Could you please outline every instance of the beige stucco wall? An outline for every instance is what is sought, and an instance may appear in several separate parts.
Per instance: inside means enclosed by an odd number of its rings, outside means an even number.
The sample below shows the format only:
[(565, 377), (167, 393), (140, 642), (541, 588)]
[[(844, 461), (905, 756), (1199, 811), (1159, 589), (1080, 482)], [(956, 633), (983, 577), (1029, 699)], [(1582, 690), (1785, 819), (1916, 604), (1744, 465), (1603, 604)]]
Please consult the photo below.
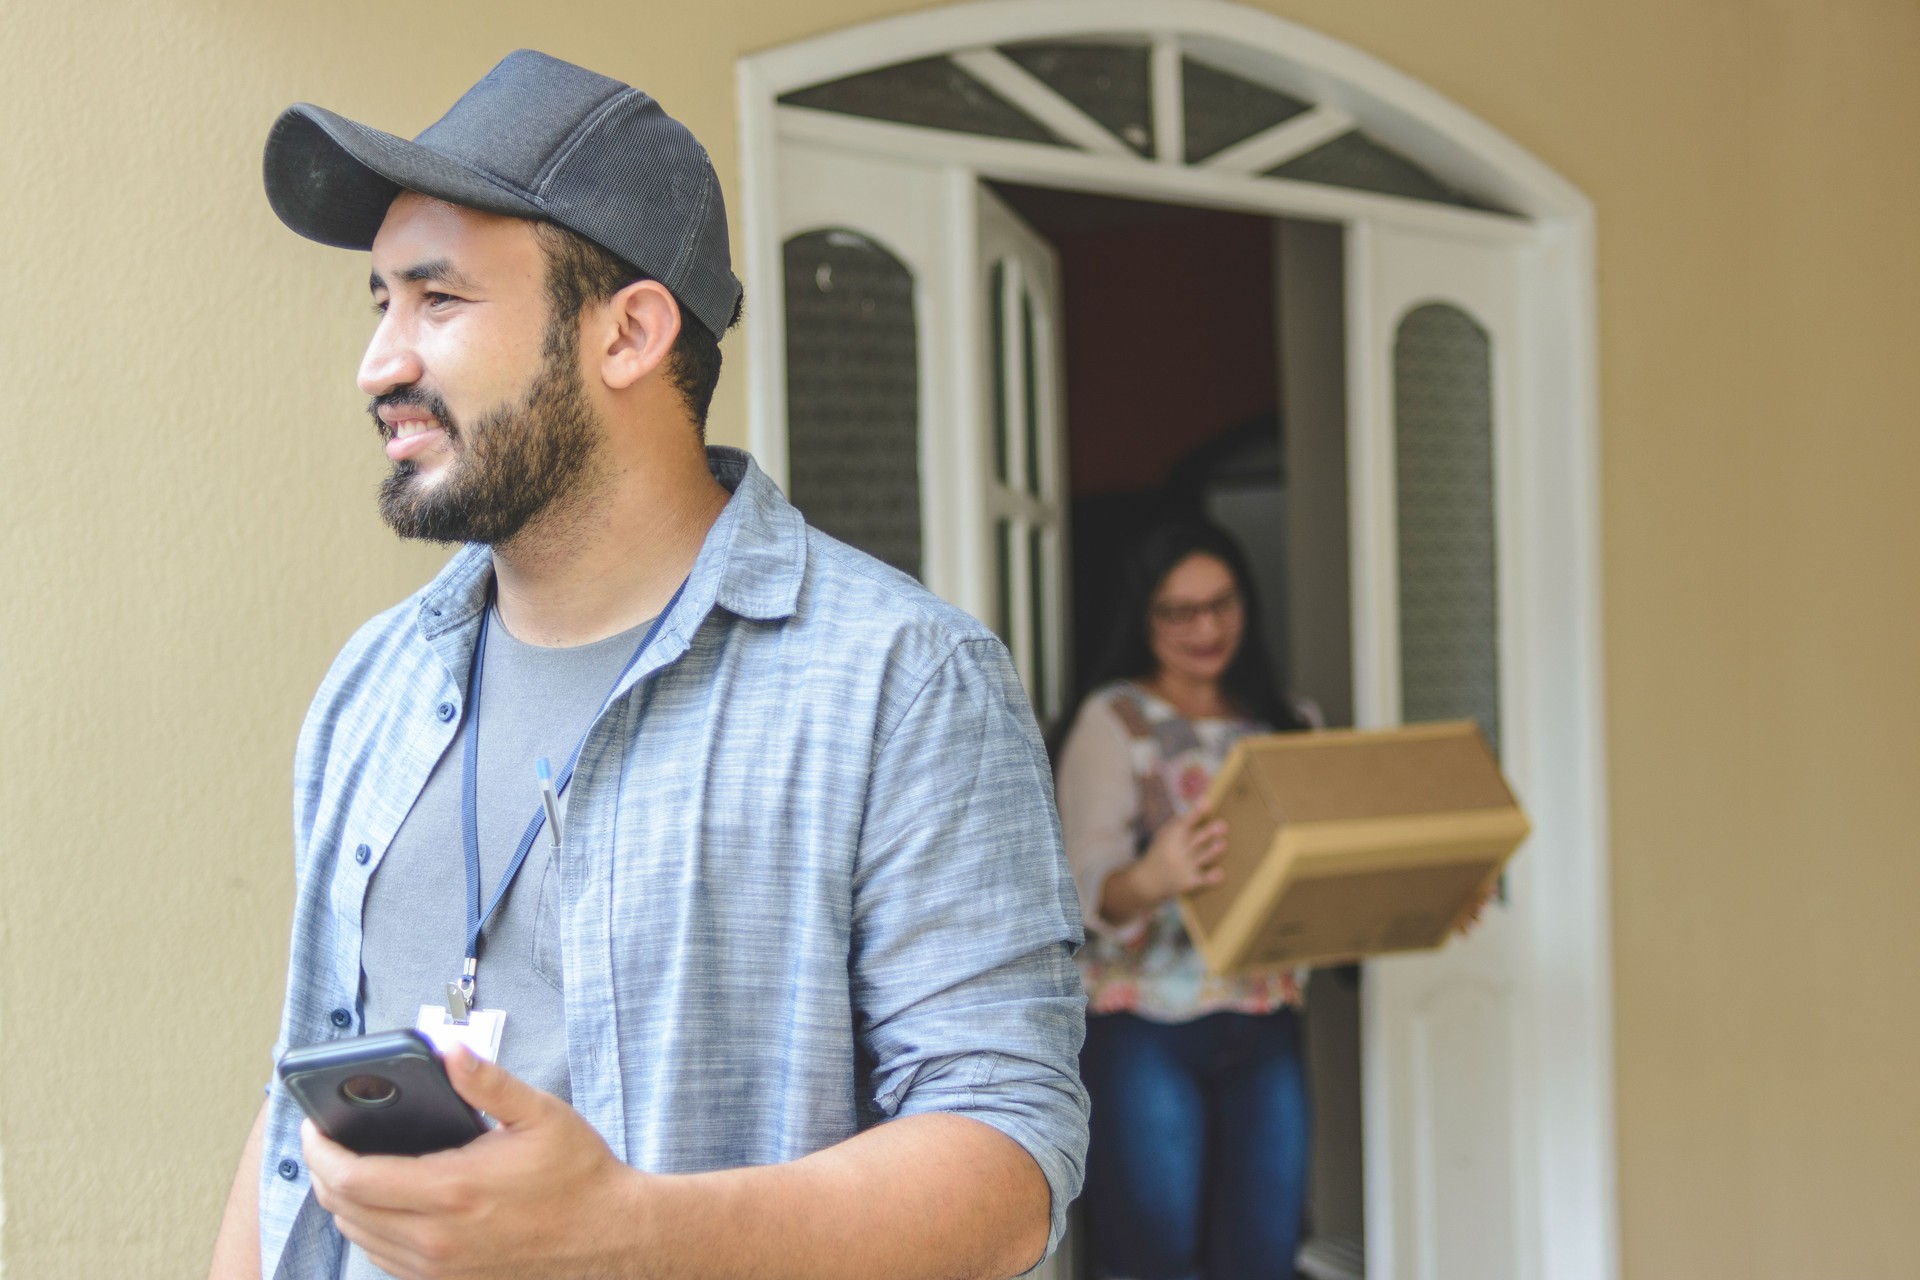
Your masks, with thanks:
[[(278, 107), (304, 97), (407, 132), (422, 126), (504, 50), (532, 43), (650, 87), (707, 140), (727, 181), (736, 174), (732, 68), (738, 54), (906, 7), (886, 0), (268, 5), (226, 0), (3, 6), (0, 404), (0, 1127), (8, 1278), (189, 1275), (202, 1268), (235, 1151), (265, 1073), (285, 955), (290, 743), (311, 688), (351, 627), (416, 584), (438, 557), (393, 543), (376, 521), (368, 491), (380, 468), (350, 375), (366, 326), (362, 265), (284, 233), (258, 190), (259, 142)], [(1920, 9), (1910, 0), (1266, 0), (1267, 7), (1374, 53), (1491, 121), (1589, 193), (1599, 212), (1606, 630), (1615, 903), (1618, 1130), (1625, 1273), (1633, 1280), (1911, 1276), (1920, 1252), (1920, 1114), (1914, 1096), (1920, 741), (1920, 501), (1920, 355)], [(717, 407), (716, 437), (744, 438), (738, 377)]]

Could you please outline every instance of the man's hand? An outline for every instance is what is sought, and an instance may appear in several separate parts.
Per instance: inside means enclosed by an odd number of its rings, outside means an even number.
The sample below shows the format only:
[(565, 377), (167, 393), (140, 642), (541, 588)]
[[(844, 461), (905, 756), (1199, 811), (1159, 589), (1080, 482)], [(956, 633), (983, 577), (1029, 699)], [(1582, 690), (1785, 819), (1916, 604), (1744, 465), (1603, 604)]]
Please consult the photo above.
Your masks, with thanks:
[(963, 1116), (931, 1114), (899, 1118), (791, 1163), (673, 1176), (647, 1174), (621, 1165), (595, 1131), (569, 1105), (456, 1048), (446, 1058), (450, 1078), (461, 1097), (498, 1119), (501, 1126), (462, 1148), (418, 1157), (356, 1156), (305, 1124), (302, 1141), (318, 1201), (375, 1263), (404, 1280), (500, 1277), (578, 1278), (622, 1276), (743, 1278), (780, 1274), (803, 1280), (842, 1280), (846, 1277), (945, 1280), (1012, 1276), (1034, 1264), (1047, 1237), (1048, 1184), (1038, 1165), (1014, 1141), (985, 1124)]
[(495, 1117), (500, 1126), (458, 1149), (417, 1157), (356, 1155), (322, 1135), (309, 1119), (302, 1127), (303, 1147), (318, 1202), (332, 1214), (343, 1235), (363, 1248), (375, 1263), (401, 1278), (519, 1276), (557, 1277), (604, 1274), (639, 1225), (639, 1190), (647, 1176), (620, 1163), (597, 1133), (575, 1109), (458, 1047), (444, 1056), (453, 1087), (469, 1104)]

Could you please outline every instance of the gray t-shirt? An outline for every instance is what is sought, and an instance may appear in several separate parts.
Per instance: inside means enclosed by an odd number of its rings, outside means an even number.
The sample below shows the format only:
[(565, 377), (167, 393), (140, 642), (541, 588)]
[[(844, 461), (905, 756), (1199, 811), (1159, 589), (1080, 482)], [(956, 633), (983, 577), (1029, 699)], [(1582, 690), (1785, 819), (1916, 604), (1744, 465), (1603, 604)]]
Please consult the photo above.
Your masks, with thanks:
[[(534, 760), (548, 757), (556, 779), (649, 625), (584, 646), (545, 649), (511, 637), (496, 612), (488, 627), (480, 706), (476, 808), (484, 911), (539, 800)], [(465, 953), (466, 886), (462, 831), (463, 743), (457, 736), (438, 764), (369, 883), (364, 912), (362, 991), (367, 1032), (413, 1027), (423, 1003), (444, 1004), (445, 983), (458, 976)], [(476, 1002), (507, 1012), (499, 1062), (521, 1079), (570, 1101), (560, 938), (558, 870), (550, 872), (549, 833), (542, 828), (511, 888), (482, 931)], [(386, 1275), (350, 1245), (343, 1273), (345, 1280), (367, 1280)]]

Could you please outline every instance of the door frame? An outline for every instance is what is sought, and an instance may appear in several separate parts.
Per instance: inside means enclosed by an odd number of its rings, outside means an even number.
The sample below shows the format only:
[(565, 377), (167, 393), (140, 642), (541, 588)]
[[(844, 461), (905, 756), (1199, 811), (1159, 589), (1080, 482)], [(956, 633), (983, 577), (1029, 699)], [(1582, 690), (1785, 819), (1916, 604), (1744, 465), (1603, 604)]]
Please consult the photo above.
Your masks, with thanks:
[[(1527, 1196), (1537, 1272), (1545, 1280), (1616, 1280), (1618, 1267), (1602, 638), (1593, 209), (1582, 193), (1493, 127), (1390, 66), (1352, 47), (1270, 14), (1217, 0), (980, 0), (870, 22), (743, 58), (737, 68), (745, 271), (757, 295), (746, 315), (750, 445), (776, 482), (786, 481), (784, 305), (775, 195), (780, 140), (785, 136), (948, 169), (956, 201), (981, 178), (1335, 222), (1347, 227), (1350, 273), (1365, 272), (1368, 227), (1409, 226), (1512, 248), (1521, 264), (1528, 343), (1520, 353), (1517, 448), (1500, 464), (1514, 536), (1500, 546), (1521, 667), (1505, 682), (1523, 691), (1520, 728), (1538, 765), (1525, 780), (1536, 848), (1551, 846), (1554, 855), (1529, 861), (1521, 1062), (1536, 1103), (1522, 1118), (1523, 1167), (1538, 1181)], [(1438, 173), (1517, 212), (1516, 218), (1331, 187), (1251, 177), (1253, 170), (1195, 166), (926, 130), (780, 105), (782, 93), (880, 66), (1024, 40), (1142, 34), (1163, 66), (1187, 41), (1221, 66), (1285, 64), (1324, 116), (1301, 132), (1363, 120), (1369, 132)], [(1364, 725), (1387, 716), (1385, 663), (1368, 660), (1366, 620), (1356, 616), (1356, 705)], [(1366, 415), (1389, 412), (1367, 399), (1348, 406), (1357, 446), (1378, 449)], [(1368, 1223), (1390, 1221), (1389, 1189), (1368, 1169)], [(1153, 102), (1158, 136), (1177, 136), (1180, 105), (1161, 93)], [(1354, 451), (1355, 511), (1365, 510), (1363, 451)], [(954, 272), (971, 271), (972, 245), (954, 244)], [(1381, 580), (1381, 566), (1354, 565), (1356, 580)]]

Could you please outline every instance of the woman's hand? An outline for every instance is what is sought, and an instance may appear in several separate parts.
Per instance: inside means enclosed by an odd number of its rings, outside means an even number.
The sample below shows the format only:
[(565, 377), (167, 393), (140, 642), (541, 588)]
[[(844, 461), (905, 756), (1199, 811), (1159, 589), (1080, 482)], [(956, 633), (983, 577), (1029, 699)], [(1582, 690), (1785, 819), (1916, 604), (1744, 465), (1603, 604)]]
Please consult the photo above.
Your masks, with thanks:
[(1101, 889), (1100, 914), (1109, 924), (1123, 928), (1174, 896), (1217, 885), (1225, 875), (1219, 863), (1227, 847), (1227, 824), (1201, 809), (1196, 809), (1162, 824), (1140, 859), (1108, 876)]
[(1217, 864), (1227, 847), (1227, 823), (1197, 808), (1163, 824), (1138, 862), (1146, 889), (1154, 895), (1156, 904), (1169, 898), (1219, 883), (1224, 874)]
[(1488, 906), (1496, 900), (1502, 886), (1502, 880), (1496, 876), (1492, 881), (1482, 887), (1478, 892), (1472, 904), (1457, 923), (1454, 930), (1456, 935), (1463, 937), (1471, 935), (1483, 920)]

